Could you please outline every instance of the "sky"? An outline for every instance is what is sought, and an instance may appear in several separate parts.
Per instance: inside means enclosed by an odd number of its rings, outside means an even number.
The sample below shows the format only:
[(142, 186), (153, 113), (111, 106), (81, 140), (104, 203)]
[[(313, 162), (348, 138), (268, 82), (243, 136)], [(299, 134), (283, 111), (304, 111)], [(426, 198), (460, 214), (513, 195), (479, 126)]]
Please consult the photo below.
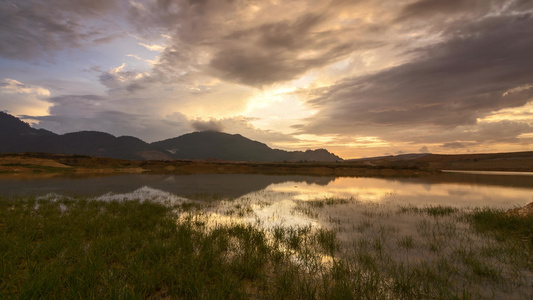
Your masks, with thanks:
[(241, 135), (279, 149), (298, 150), (325, 148), (345, 159), (408, 153), (472, 153), (533, 151), (533, 1), (529, 0), (256, 0), (0, 0), (0, 109), (28, 122), (37, 128), (43, 128), (60, 134), (83, 130), (105, 131), (116, 136), (129, 135), (153, 142), (200, 130), (214, 130)]

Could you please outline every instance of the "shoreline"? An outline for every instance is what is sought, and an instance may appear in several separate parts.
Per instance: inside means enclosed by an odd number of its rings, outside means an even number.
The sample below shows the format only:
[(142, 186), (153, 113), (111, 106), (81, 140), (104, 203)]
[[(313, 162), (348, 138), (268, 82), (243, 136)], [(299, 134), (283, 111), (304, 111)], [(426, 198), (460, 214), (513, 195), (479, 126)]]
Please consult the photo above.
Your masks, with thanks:
[(49, 177), (65, 175), (70, 176), (82, 176), (124, 174), (252, 174), (279, 175), (345, 176), (349, 177), (358, 176), (378, 176), (382, 177), (434, 175), (443, 172), (450, 172), (470, 174), (509, 175), (533, 175), (533, 169), (529, 168), (529, 164), (524, 164), (524, 168), (520, 169), (499, 164), (487, 164), (486, 160), (476, 164), (467, 164), (459, 165), (455, 162), (437, 164), (417, 161), (388, 162), (374, 163), (346, 161), (332, 162), (238, 162), (214, 160), (128, 160), (80, 155), (37, 153), (9, 153), (0, 155), (0, 178), (25, 177)]
[(303, 175), (326, 176), (415, 176), (429, 174), (434, 174), (439, 171), (410, 166), (364, 166), (338, 162), (240, 162), (197, 160), (175, 160), (167, 161), (157, 160), (137, 161), (76, 155), (51, 154), (39, 153), (26, 153), (22, 154), (0, 154), (0, 177), (25, 176), (83, 175), (106, 175), (130, 173), (135, 174), (253, 174), (280, 175)]

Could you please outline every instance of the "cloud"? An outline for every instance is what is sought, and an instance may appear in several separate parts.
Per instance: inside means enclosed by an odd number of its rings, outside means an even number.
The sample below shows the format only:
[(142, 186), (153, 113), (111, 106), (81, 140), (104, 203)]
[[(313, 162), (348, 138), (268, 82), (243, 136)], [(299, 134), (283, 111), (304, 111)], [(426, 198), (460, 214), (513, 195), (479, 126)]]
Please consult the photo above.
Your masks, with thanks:
[(424, 146), (418, 150), (420, 153), (428, 153), (430, 152), (427, 146)]
[(509, 10), (512, 11), (520, 12), (524, 12), (533, 10), (533, 4), (531, 1), (527, 0), (516, 0), (510, 2)]
[(520, 143), (518, 136), (524, 133), (533, 133), (533, 126), (524, 122), (520, 122), (504, 120), (503, 121), (482, 123), (478, 127), (476, 134), (473, 139), (478, 142), (499, 142), (516, 143)]
[(426, 132), (418, 136), (409, 136), (408, 139), (414, 144), (420, 144), (425, 143), (439, 145), (446, 149), (452, 149), (469, 148), (473, 146), (481, 147), (486, 146), (494, 147), (504, 145), (510, 146), (523, 144), (524, 140), (522, 136), (533, 133), (533, 124), (526, 122), (517, 121), (501, 120), (502, 121), (480, 122), (474, 125), (460, 126), (450, 130), (444, 130), (432, 132)]
[(165, 47), (161, 45), (153, 44), (149, 44), (138, 42), (138, 44), (146, 48), (151, 51), (154, 51), (159, 52), (165, 49)]
[(4, 78), (0, 83), (0, 97), (1, 109), (15, 115), (19, 115), (34, 114), (38, 115), (47, 113), (51, 103), (47, 102), (50, 95), (50, 91), (42, 87), (33, 85), (26, 84), (10, 78)]
[(146, 76), (149, 76), (149, 73), (145, 72), (139, 72), (135, 70), (125, 70), (126, 65), (127, 64), (123, 63), (119, 66), (111, 69), (107, 72), (100, 72), (99, 79), (100, 83), (110, 89), (117, 89), (121, 88), (125, 89), (130, 92), (144, 88), (137, 80), (141, 79)]
[(512, 93), (506, 92), (533, 82), (533, 57), (529, 53), (533, 46), (533, 36), (531, 32), (533, 20), (529, 15), (506, 15), (489, 17), (470, 24), (462, 23), (458, 32), (447, 32), (447, 39), (433, 45), (417, 49), (419, 59), (369, 75), (349, 78), (338, 82), (330, 87), (310, 93), (311, 98), (308, 103), (320, 111), (317, 115), (309, 119), (309, 123), (298, 130), (308, 133), (382, 134), (386, 131), (391, 137), (404, 130), (448, 130), (461, 125), (475, 125), (478, 119), (500, 109), (522, 106), (533, 99), (533, 89), (519, 89)]
[(50, 93), (47, 89), (40, 87), (28, 85), (22, 83), (16, 80), (8, 78), (5, 78), (0, 84), (0, 88), (3, 93), (16, 94), (33, 94), (39, 97), (49, 97)]
[(450, 143), (445, 143), (441, 146), (442, 148), (455, 149), (461, 149), (466, 147), (463, 143), (455, 142), (448, 142)]
[(448, 16), (451, 14), (476, 12), (475, 13), (484, 12), (486, 12), (491, 6), (486, 4), (492, 0), (449, 0), (445, 1), (435, 0), (419, 0), (411, 3), (405, 6), (399, 15), (398, 20), (406, 21), (411, 20), (414, 18), (420, 19), (434, 17), (437, 15)]
[(104, 27), (99, 27), (94, 24), (90, 25), (86, 21), (100, 19), (110, 11), (118, 8), (119, 1), (97, 0), (93, 1), (85, 0), (80, 1), (58, 0), (45, 1), (29, 0), (27, 1), (3, 1), (0, 5), (0, 18), (2, 22), (0, 29), (0, 56), (12, 59), (30, 59), (42, 57), (51, 57), (56, 51), (65, 49), (76, 48), (107, 42), (115, 37), (115, 33), (108, 34)]
[[(16, 110), (37, 118), (50, 130), (88, 129), (135, 135), (147, 140), (163, 139), (193, 130), (223, 130), (229, 133), (238, 133), (274, 145), (315, 147), (312, 143), (337, 147), (335, 151), (361, 151), (370, 156), (375, 149), (392, 153), (399, 150), (413, 152), (424, 147), (454, 151), (473, 150), (492, 144), (518, 145), (531, 136), (533, 123), (527, 103), (533, 103), (533, 59), (530, 53), (533, 48), (533, 2), (525, 0), (485, 0), (287, 1), (232, 0), (224, 1), (156, 0), (152, 1), (108, 0), (26, 0), (0, 2), (0, 52), (3, 76), (20, 80), (0, 82), (1, 109)], [(50, 74), (50, 78), (38, 80), (38, 74), (19, 76), (24, 68)], [(92, 70), (83, 74), (76, 73), (75, 69)], [(58, 59), (55, 65), (40, 61)]]
[(107, 98), (102, 96), (96, 95), (87, 94), (85, 95), (65, 95), (52, 97), (48, 100), (54, 105), (50, 109), (50, 115), (62, 115), (69, 116), (75, 118), (80, 118), (89, 117), (93, 116), (102, 110), (108, 100)]
[(198, 120), (192, 120), (190, 123), (191, 127), (196, 131), (213, 131), (222, 132), (224, 128), (223, 124), (219, 121), (212, 119), (211, 119), (207, 121), (201, 120), (196, 119)]
[(274, 130), (265, 130), (258, 128), (252, 124), (255, 119), (243, 116), (235, 116), (233, 117), (223, 118), (218, 120), (224, 128), (225, 132), (233, 134), (240, 134), (248, 138), (265, 143), (271, 147), (283, 149), (289, 149), (292, 147), (284, 147), (286, 143), (299, 141), (291, 135), (278, 132)]
[(264, 1), (176, 1), (176, 8), (171, 18), (168, 11), (164, 11), (165, 5), (146, 5), (141, 9), (135, 9), (137, 15), (156, 27), (175, 28), (171, 34), (171, 42), (161, 54), (160, 61), (154, 68), (157, 73), (167, 79), (198, 73), (215, 77), (220, 80), (257, 87), (265, 86), (297, 78), (307, 72), (347, 58), (350, 54), (384, 46), (384, 42), (372, 35), (361, 33), (355, 34), (357, 27), (338, 26), (338, 19), (348, 4), (340, 7), (338, 1), (322, 2), (295, 2), (279, 5)]

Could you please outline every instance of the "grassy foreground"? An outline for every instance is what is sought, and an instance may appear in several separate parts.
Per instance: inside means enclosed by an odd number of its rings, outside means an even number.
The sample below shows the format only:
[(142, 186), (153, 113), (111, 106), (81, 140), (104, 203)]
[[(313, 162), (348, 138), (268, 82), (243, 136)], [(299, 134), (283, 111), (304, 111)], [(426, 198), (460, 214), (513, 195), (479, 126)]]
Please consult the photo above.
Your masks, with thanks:
[[(502, 217), (498, 210), (475, 210), (466, 214), (450, 207), (400, 207), (393, 215), (398, 216), (414, 215), (421, 217), (416, 234), (401, 234), (392, 227), (378, 225), (376, 220), (384, 216), (370, 211), (351, 229), (362, 234), (346, 240), (339, 237), (346, 229), (308, 226), (267, 228), (240, 222), (213, 223), (200, 205), (180, 204), (172, 206), (140, 201), (99, 201), (79, 197), (50, 200), (30, 198), (0, 199), (0, 298), (15, 299), (55, 298), (60, 299), (96, 298), (129, 299), (246, 299), (250, 298), (279, 299), (444, 299), (505, 298), (528, 299), (533, 295), (533, 245), (531, 220), (511, 217)], [(346, 206), (349, 201), (324, 200), (302, 203), (299, 211), (320, 213), (330, 205)], [(464, 239), (459, 230), (465, 223), (474, 238), (483, 241), (477, 245), (469, 240), (462, 244), (451, 244), (450, 239)], [(251, 213), (236, 203), (237, 214)]]

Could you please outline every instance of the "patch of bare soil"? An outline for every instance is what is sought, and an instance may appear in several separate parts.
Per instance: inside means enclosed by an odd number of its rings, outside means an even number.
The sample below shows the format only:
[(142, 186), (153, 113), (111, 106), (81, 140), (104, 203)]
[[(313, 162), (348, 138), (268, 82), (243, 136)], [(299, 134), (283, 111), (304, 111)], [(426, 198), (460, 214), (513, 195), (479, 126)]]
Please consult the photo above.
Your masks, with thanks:
[(533, 217), (533, 202), (530, 203), (520, 208), (511, 209), (506, 212), (506, 215), (510, 216), (529, 217)]
[(41, 166), (46, 167), (67, 168), (71, 168), (71, 167), (50, 159), (36, 158), (32, 157), (14, 156), (8, 157), (2, 157), (0, 160), (0, 165), (24, 165)]

